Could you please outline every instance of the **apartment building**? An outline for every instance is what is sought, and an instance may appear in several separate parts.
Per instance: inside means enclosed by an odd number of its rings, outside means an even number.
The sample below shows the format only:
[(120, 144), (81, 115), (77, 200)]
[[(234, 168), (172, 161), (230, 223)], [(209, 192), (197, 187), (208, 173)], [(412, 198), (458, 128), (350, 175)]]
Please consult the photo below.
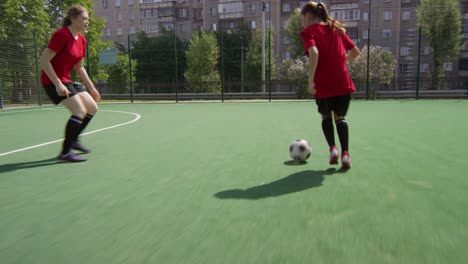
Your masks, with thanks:
[(126, 45), (127, 41), (129, 35), (133, 35), (137, 32), (141, 31), (142, 29), (140, 21), (140, 0), (102, 0), (98, 1), (94, 1), (94, 16), (103, 18), (106, 25), (103, 34), (103, 41), (113, 40)]
[[(275, 48), (278, 63), (291, 58), (288, 48), (290, 41), (286, 34), (285, 30), (288, 19), (293, 11), (308, 1), (304, 0), (277, 0), (265, 1), (265, 7), (261, 0), (94, 0), (95, 16), (103, 17), (106, 23), (103, 40), (114, 40), (127, 46), (127, 35), (133, 36), (137, 31), (143, 31), (152, 36), (157, 36), (161, 27), (174, 30), (179, 37), (187, 39), (196, 31), (211, 31), (233, 29), (238, 27), (240, 23), (245, 23), (253, 29), (262, 28), (262, 9), (265, 8), (265, 27), (270, 25), (274, 28)], [(378, 45), (393, 53), (397, 61), (396, 77), (402, 80), (399, 85), (403, 87), (415, 85), (412, 81), (418, 69), (417, 61), (418, 47), (418, 30), (416, 18), (416, 10), (419, 0), (327, 0), (323, 2), (329, 7), (331, 16), (345, 24), (349, 36), (361, 48), (366, 45), (370, 36), (372, 45)], [(460, 76), (468, 76), (468, 45), (466, 45), (459, 60), (445, 63), (444, 68), (448, 77)], [(423, 39), (421, 47), (421, 56), (419, 70), (422, 75), (428, 75), (431, 71), (431, 50)], [(468, 40), (468, 0), (460, 0), (460, 5), (462, 12), (464, 37)], [(369, 19), (371, 19), (370, 33), (368, 31)]]

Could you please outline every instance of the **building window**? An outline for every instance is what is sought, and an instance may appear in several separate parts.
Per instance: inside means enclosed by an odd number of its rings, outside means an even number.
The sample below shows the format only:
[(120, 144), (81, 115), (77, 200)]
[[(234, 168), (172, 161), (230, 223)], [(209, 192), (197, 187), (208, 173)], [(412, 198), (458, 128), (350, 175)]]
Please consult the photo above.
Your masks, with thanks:
[(282, 11), (285, 12), (289, 12), (291, 11), (291, 7), (290, 3), (283, 3), (282, 7)]
[(384, 20), (392, 20), (392, 11), (385, 11), (384, 14)]
[(254, 20), (252, 21), (251, 22), (251, 28), (254, 29), (256, 28), (256, 21)]
[(444, 71), (448, 72), (452, 71), (452, 66), (453, 66), (452, 62), (447, 62), (443, 64)]
[(288, 45), (290, 42), (290, 41), (287, 35), (286, 34), (283, 38), (283, 43), (284, 45)]
[(368, 30), (364, 30), (366, 31), (363, 31), (363, 37), (361, 38), (365, 39), (368, 39), (369, 37)]
[(288, 20), (289, 19), (284, 19), (282, 22), (283, 29), (286, 29), (287, 28)]
[(198, 4), (202, 4), (203, 2), (203, 0), (198, 0)]
[(363, 20), (368, 21), (369, 17), (368, 18), (368, 13), (366, 12), (367, 13), (363, 13)]
[(129, 34), (135, 34), (135, 27), (133, 26), (131, 27), (129, 27)]
[(180, 32), (184, 32), (184, 29), (183, 24), (180, 24)]
[(134, 1), (132, 0), (128, 0), (128, 6), (133, 6), (134, 5)]
[(134, 10), (130, 10), (129, 13), (129, 20), (134, 20), (135, 18)]
[(117, 21), (121, 21), (122, 20), (122, 16), (120, 12), (117, 12)]
[(408, 56), (409, 54), (409, 47), (400, 47), (400, 56)]
[(265, 12), (270, 12), (270, 3), (265, 3)]
[(404, 72), (409, 72), (409, 65), (407, 64), (400, 64), (399, 71), (403, 73)]
[(429, 65), (426, 63), (422, 64), (420, 64), (420, 72), (429, 72)]
[(109, 22), (109, 17), (110, 16), (106, 15), (104, 17), (104, 22)]
[(265, 26), (268, 27), (271, 25), (271, 21), (267, 19), (265, 21)]
[(117, 35), (120, 36), (123, 34), (122, 28), (117, 28)]
[(283, 61), (288, 60), (291, 58), (290, 53), (289, 51), (286, 51), (284, 52), (282, 57)]
[(187, 12), (185, 8), (181, 9), (179, 9), (179, 17), (186, 17), (187, 16)]
[(108, 28), (105, 29), (105, 34), (106, 36), (110, 36), (111, 34), (111, 30)]
[(383, 32), (383, 38), (391, 38), (392, 34), (392, 31), (389, 29), (384, 29)]
[(103, 0), (102, 2), (104, 10), (105, 9), (109, 8), (108, 7), (108, 0)]
[(115, 0), (115, 7), (120, 7), (120, 0)]
[(352, 21), (359, 20), (360, 16), (360, 11), (357, 9), (354, 9), (350, 10), (343, 10), (333, 11), (330, 13), (332, 18), (336, 20), (343, 21)]
[(197, 13), (197, 18), (200, 19), (203, 17), (203, 11), (202, 10), (198, 10)]
[(255, 13), (256, 11), (256, 4), (249, 4), (248, 7), (248, 12), (251, 13)]
[(210, 8), (210, 15), (212, 16), (216, 16), (216, 8)]
[(212, 31), (216, 31), (217, 29), (217, 25), (215, 24), (211, 24), (211, 29)]
[(411, 12), (409, 11), (404, 11), (402, 14), (402, 20), (410, 20), (411, 16)]
[(165, 22), (167, 23), (163, 23), (163, 27), (167, 30), (171, 30), (174, 29), (174, 24), (171, 22)]
[(363, 0), (364, 5), (365, 4), (369, 4), (369, 0)]

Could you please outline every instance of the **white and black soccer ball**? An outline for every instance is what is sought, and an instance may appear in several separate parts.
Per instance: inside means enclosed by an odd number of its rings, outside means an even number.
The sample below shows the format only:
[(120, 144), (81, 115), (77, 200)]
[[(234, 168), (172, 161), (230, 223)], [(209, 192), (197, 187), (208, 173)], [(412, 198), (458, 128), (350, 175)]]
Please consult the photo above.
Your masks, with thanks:
[(292, 142), (289, 148), (290, 157), (294, 160), (297, 161), (306, 161), (310, 156), (312, 151), (311, 146), (307, 140), (301, 139), (295, 140), (297, 141)]

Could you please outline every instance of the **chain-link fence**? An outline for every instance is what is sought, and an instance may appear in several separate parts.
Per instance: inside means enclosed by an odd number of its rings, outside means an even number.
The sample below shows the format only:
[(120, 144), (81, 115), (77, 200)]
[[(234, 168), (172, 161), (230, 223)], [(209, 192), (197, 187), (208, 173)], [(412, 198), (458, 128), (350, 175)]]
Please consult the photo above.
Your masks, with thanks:
[[(261, 99), (265, 100), (311, 98), (307, 92), (307, 60), (293, 54), (292, 49), (296, 44), (286, 30), (296, 8), (304, 2), (291, 0), (269, 5), (267, 13), (268, 27), (262, 27), (262, 22), (256, 24), (247, 19), (219, 18), (219, 24), (213, 31), (180, 33), (177, 28), (171, 27), (150, 33), (119, 34), (119, 38), (128, 40), (115, 43), (111, 50), (115, 51), (115, 60), (111, 63), (101, 62), (94, 67), (102, 73), (91, 75), (97, 89), (101, 92), (103, 100), (198, 100)], [(468, 28), (468, 1), (458, 1), (461, 17), (461, 49), (454, 60), (435, 61), (435, 50), (417, 19), (416, 11), (420, 1), (382, 1), (351, 0), (347, 1), (325, 1), (333, 18), (343, 21), (348, 35), (362, 51), (356, 62), (348, 67), (357, 89), (354, 98), (468, 98), (468, 50), (465, 46), (465, 32)], [(0, 41), (0, 105), (36, 105), (49, 102), (40, 86), (38, 58), (46, 43), (38, 43), (35, 33), (18, 29)], [(436, 69), (443, 69), (436, 74)]]

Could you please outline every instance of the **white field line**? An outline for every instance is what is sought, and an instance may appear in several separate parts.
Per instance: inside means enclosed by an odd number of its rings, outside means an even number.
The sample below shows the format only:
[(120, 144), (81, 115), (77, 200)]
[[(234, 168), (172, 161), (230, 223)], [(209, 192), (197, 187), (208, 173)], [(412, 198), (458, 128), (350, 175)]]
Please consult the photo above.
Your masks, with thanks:
[[(137, 121), (141, 118), (141, 115), (136, 113), (122, 111), (106, 110), (101, 110), (99, 111), (110, 112), (129, 114), (135, 116), (133, 120), (123, 123), (103, 128), (95, 130), (86, 133), (80, 134), (83, 136), (92, 134), (115, 128), (122, 126), (128, 125)], [(62, 139), (55, 140), (39, 144), (26, 147), (6, 152), (2, 153), (0, 153), (0, 157), (5, 156), (16, 153), (45, 146), (63, 141), (63, 137)]]

